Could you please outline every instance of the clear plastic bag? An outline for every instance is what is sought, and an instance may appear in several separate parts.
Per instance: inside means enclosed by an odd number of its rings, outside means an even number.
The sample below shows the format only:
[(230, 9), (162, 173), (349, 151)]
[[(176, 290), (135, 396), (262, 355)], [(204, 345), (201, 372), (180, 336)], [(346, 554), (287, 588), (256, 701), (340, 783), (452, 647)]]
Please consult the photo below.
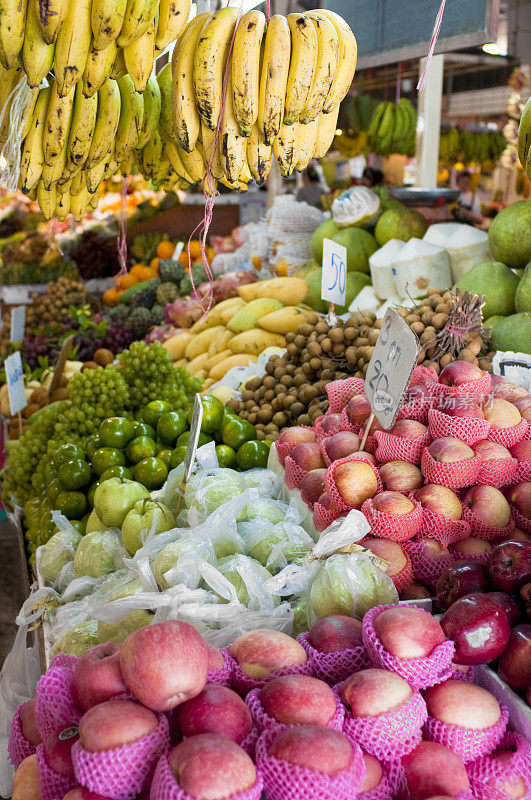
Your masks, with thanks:
[(204, 561), (215, 565), (217, 561), (212, 543), (208, 537), (191, 530), (186, 532), (177, 540), (169, 543), (161, 549), (152, 563), (152, 571), (158, 586), (163, 590), (178, 584), (183, 584), (192, 590), (198, 588), (201, 580), (200, 563)]
[(279, 602), (278, 598), (265, 588), (265, 584), (271, 576), (270, 572), (258, 562), (241, 553), (218, 560), (217, 568), (203, 562), (201, 566), (201, 572), (204, 582), (213, 592), (221, 597), (223, 602), (238, 602), (252, 610), (267, 609), (273, 609)]
[(122, 544), (120, 534), (112, 530), (95, 531), (84, 536), (78, 546), (74, 558), (74, 566), (78, 576), (87, 576), (97, 578), (114, 571), (123, 563), (123, 558), (128, 554)]
[(276, 474), (271, 470), (263, 468), (254, 468), (240, 474), (248, 489), (256, 491), (259, 498), (271, 498), (276, 499), (280, 490), (282, 484), (282, 480), (281, 476)]
[(247, 488), (246, 483), (240, 473), (228, 468), (200, 470), (193, 475), (187, 483), (184, 492), (184, 502), (188, 510), (188, 518), (191, 526), (196, 526), (202, 523), (221, 506), (232, 500), (237, 499)]
[(64, 567), (68, 564), (72, 564), (77, 547), (83, 536), (71, 526), (72, 530), (60, 530), (56, 533), (52, 535), (48, 541), (37, 549), (36, 558), (37, 567), (41, 576), (48, 585), (57, 585), (59, 578)]
[(258, 517), (248, 522), (239, 523), (238, 530), (245, 542), (247, 551), (250, 556), (258, 561), (273, 574), (279, 571), (290, 563), (302, 563), (313, 548), (314, 542), (301, 526), (285, 521), (274, 524), (268, 518)]

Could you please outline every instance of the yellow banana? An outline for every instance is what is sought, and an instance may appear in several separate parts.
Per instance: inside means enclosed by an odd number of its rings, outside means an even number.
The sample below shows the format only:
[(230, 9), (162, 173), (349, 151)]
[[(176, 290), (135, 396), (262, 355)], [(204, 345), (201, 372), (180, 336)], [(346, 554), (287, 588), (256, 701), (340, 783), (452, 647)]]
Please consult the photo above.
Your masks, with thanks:
[(253, 179), (253, 178), (248, 161), (245, 159), (242, 169), (239, 176), (238, 181), (246, 185), (250, 183)]
[(50, 219), (54, 216), (56, 203), (56, 199), (57, 195), (55, 186), (48, 190), (45, 189), (42, 181), (39, 181), (36, 188), (37, 194), (37, 200), (40, 208), (46, 220)]
[(356, 69), (357, 55), (357, 44), (355, 36), (349, 26), (339, 14), (327, 9), (319, 9), (318, 13), (328, 18), (334, 26), (338, 35), (339, 43), (338, 66), (330, 91), (323, 107), (325, 113), (333, 112), (346, 95), (352, 83)]
[(73, 195), (70, 191), (70, 203), (69, 210), (76, 222), (80, 222), (83, 218), (86, 212), (87, 207), (90, 194), (86, 186), (79, 194)]
[(318, 127), (316, 143), (313, 157), (319, 159), (324, 157), (332, 145), (337, 127), (337, 122), (339, 114), (339, 104), (331, 113), (321, 113), (318, 118), (319, 122)]
[(54, 72), (60, 96), (65, 96), (82, 76), (84, 71), (90, 49), (91, 37), (91, 0), (76, 0), (76, 2), (70, 2), (66, 15), (57, 37), (54, 59)]
[(123, 48), (117, 46), (116, 56), (112, 67), (109, 76), (115, 80), (126, 75), (127, 73), (127, 69), (125, 65), (124, 54)]
[(271, 168), (272, 160), (272, 146), (265, 143), (261, 132), (256, 122), (251, 131), (251, 135), (247, 141), (247, 151), (246, 156), (252, 176), (256, 182), (260, 185), (264, 183), (268, 176)]
[(119, 122), (121, 104), (120, 93), (117, 82), (108, 78), (98, 93), (98, 112), (94, 131), (85, 167), (90, 168), (101, 162), (110, 151), (114, 141)]
[(135, 167), (135, 151), (131, 150), (119, 167), (122, 176), (126, 177), (131, 174), (132, 174)]
[(75, 96), (73, 112), (70, 127), (70, 132), (67, 150), (67, 163), (77, 168), (84, 164), (88, 156), (96, 123), (98, 108), (98, 93), (88, 98), (83, 94), (81, 82), (75, 87)]
[(162, 155), (157, 169), (154, 177), (153, 181), (156, 187), (163, 183), (166, 179), (170, 172), (171, 165), (169, 160), (163, 149)]
[(83, 85), (83, 92), (86, 97), (91, 97), (99, 90), (107, 78), (110, 76), (118, 54), (118, 46), (114, 40), (103, 50), (98, 50), (92, 45), (89, 51), (82, 79)]
[(60, 27), (64, 19), (68, 5), (69, 0), (45, 0), (45, 3), (41, 0), (28, 0), (35, 3), (37, 17), (40, 23), (42, 33), (44, 40), (47, 44), (52, 44), (56, 41)]
[(91, 11), (91, 25), (93, 37), (92, 46), (97, 50), (103, 50), (107, 48), (111, 42), (115, 41), (119, 34), (123, 23), (127, 4), (127, 0), (93, 0)]
[(287, 177), (292, 174), (299, 160), (299, 130), (300, 124), (296, 123), (289, 125), (283, 123), (278, 135), (273, 144), (273, 152), (283, 176)]
[(203, 149), (199, 142), (198, 142), (195, 149), (191, 153), (187, 153), (184, 149), (177, 145), (177, 148), (187, 174), (192, 178), (191, 183), (194, 184), (202, 180), (205, 174), (203, 154)]
[[(36, 87), (30, 90), (30, 95), (26, 107), (24, 111), (22, 128), (20, 135), (20, 140), (23, 141), (29, 132), (34, 111), (40, 89)], [(3, 106), (0, 102), (0, 108)]]
[(53, 166), (59, 158), (60, 153), (68, 140), (75, 93), (75, 86), (70, 90), (66, 96), (60, 97), (57, 91), (57, 82), (53, 82), (52, 88), (48, 106), (43, 143), (45, 161), (49, 166)]
[(179, 144), (188, 152), (193, 152), (200, 130), (200, 116), (197, 108), (193, 80), (193, 72), (194, 54), (201, 31), (206, 21), (211, 15), (207, 13), (199, 15), (190, 22), (174, 48), (172, 59), (172, 110), (173, 130)]
[(320, 118), (320, 114), (312, 121), (305, 124), (299, 123), (299, 148), (298, 161), (294, 169), (300, 172), (304, 171), (313, 157), (317, 140)]
[(287, 19), (291, 34), (292, 48), (290, 66), (287, 85), (284, 114), (284, 123), (289, 126), (298, 120), (306, 106), (312, 85), (316, 65), (318, 50), (318, 40), (316, 31), (311, 19), (304, 14), (294, 13), (288, 15)]
[(184, 165), (180, 152), (182, 152), (174, 142), (169, 141), (164, 144), (164, 149), (166, 156), (167, 156), (174, 171), (177, 175), (187, 181), (187, 183), (192, 184), (195, 182), (193, 178)]
[(198, 110), (206, 125), (212, 130), (216, 129), (220, 115), (223, 85), (223, 79), (228, 51), (233, 35), (238, 14), (237, 8), (231, 7), (226, 7), (214, 13), (204, 26), (200, 35), (194, 56), (193, 79)]
[(145, 89), (149, 78), (153, 69), (155, 54), (155, 38), (158, 15), (155, 13), (146, 31), (139, 37), (124, 47), (124, 59), (127, 70), (134, 83), (135, 90), (142, 93)]
[(72, 178), (65, 179), (67, 180), (60, 179), (55, 185), (57, 195), (66, 193), (71, 194), (71, 190)]
[(163, 144), (161, 137), (157, 129), (155, 130), (151, 138), (143, 148), (142, 151), (142, 165), (145, 176), (153, 180), (158, 168), (162, 156)]
[(315, 27), (318, 41), (318, 51), (313, 80), (306, 106), (300, 116), (299, 121), (304, 124), (312, 122), (322, 110), (331, 88), (333, 80), (338, 68), (339, 38), (334, 26), (328, 18), (317, 11), (306, 13)]
[(131, 151), (135, 149), (138, 140), (143, 117), (143, 95), (135, 91), (134, 85), (131, 77), (127, 75), (117, 81), (120, 92), (121, 103), (120, 118), (116, 134), (115, 147), (115, 157), (119, 164), (125, 160)]
[(159, 123), (159, 129), (163, 140), (176, 141), (172, 121), (172, 75), (171, 64), (167, 63), (157, 76), (157, 81), (159, 85), (161, 96), (161, 109)]
[(55, 44), (49, 45), (44, 41), (40, 24), (37, 17), (35, 6), (34, 2), (29, 2), (27, 10), (23, 48), (22, 49), (22, 63), (28, 79), (28, 84), (32, 87), (38, 86), (51, 69), (54, 61)]
[(245, 163), (247, 142), (246, 137), (242, 135), (235, 116), (233, 104), (233, 86), (232, 75), (229, 73), (227, 85), (227, 90), (224, 108), (219, 131), (220, 142), (221, 164), (226, 178), (231, 182), (237, 181)]
[(63, 185), (72, 179), (68, 176), (64, 177), (66, 162), (66, 143), (60, 152), (58, 158), (53, 165), (50, 165), (45, 162), (43, 166), (42, 175), (42, 181), (46, 189), (49, 191), (52, 185)]
[(161, 95), (159, 86), (155, 75), (151, 74), (144, 92), (144, 108), (142, 124), (137, 145), (137, 149), (141, 149), (148, 142), (159, 123), (161, 108)]
[(70, 201), (71, 199), (69, 191), (64, 193), (57, 193), (57, 196), (55, 210), (55, 217), (60, 221), (64, 221), (66, 218), (70, 210)]
[(94, 210), (98, 207), (100, 196), (100, 192), (98, 189), (97, 191), (93, 193), (89, 200), (88, 207), (88, 209)]
[[(216, 143), (216, 131), (211, 131), (205, 124), (201, 119), (201, 136), (204, 155), (205, 175), (209, 164), (212, 177), (219, 179), (224, 175), (221, 164), (220, 157), (219, 138)], [(217, 146), (214, 148), (214, 143)]]
[(119, 167), (118, 163), (114, 158), (114, 153), (112, 152), (105, 161), (105, 170), (103, 176), (103, 181), (105, 181), (117, 173)]
[(123, 22), (118, 38), (118, 43), (122, 49), (136, 39), (142, 36), (149, 27), (152, 21), (157, 5), (157, 0), (127, 0), (126, 10)]
[(43, 141), (46, 117), (51, 88), (47, 87), (39, 92), (32, 118), (30, 129), (22, 148), (20, 171), (20, 187), (26, 194), (37, 185), (42, 173), (44, 164), (44, 156)]
[(191, 4), (191, 0), (160, 0), (159, 7), (159, 15), (155, 41), (156, 49), (159, 51), (163, 50), (168, 44), (176, 39), (184, 30), (187, 24), (190, 13)]
[(265, 15), (261, 11), (251, 10), (242, 17), (235, 36), (231, 61), (232, 69), (233, 101), (234, 115), (238, 124), (241, 134), (246, 137), (250, 136), (251, 130), (258, 117), (260, 74), (260, 63), (261, 47), (266, 25)]
[(2, 113), (2, 122), (0, 130), (0, 141), (3, 145), (8, 139), (11, 120), (10, 111), (14, 97), (13, 93), (23, 75), (23, 73), (19, 66), (6, 70), (0, 66), (0, 113)]
[(27, 5), (27, 0), (3, 0), (0, 4), (0, 63), (6, 70), (11, 68), (15, 63), (22, 49), (24, 40), (25, 32)]
[(291, 48), (291, 36), (288, 24), (284, 16), (276, 15), (271, 18), (268, 26), (265, 39), (259, 90), (258, 127), (266, 145), (271, 146), (281, 127), (284, 112), (285, 98), (289, 71)]
[(70, 188), (70, 192), (72, 196), (78, 195), (86, 186), (86, 174), (84, 170), (81, 170), (71, 181)]
[(103, 159), (100, 163), (88, 169), (84, 170), (85, 174), (85, 181), (88, 191), (92, 193), (97, 190), (103, 179), (106, 169), (107, 159)]

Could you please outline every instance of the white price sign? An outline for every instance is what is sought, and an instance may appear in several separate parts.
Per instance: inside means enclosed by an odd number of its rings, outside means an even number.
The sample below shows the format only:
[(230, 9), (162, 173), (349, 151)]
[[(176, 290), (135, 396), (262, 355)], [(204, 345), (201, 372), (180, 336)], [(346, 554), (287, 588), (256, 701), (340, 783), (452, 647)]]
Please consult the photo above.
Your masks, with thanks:
[(322, 280), (321, 298), (327, 302), (343, 306), (345, 303), (346, 283), (347, 277), (347, 249), (343, 246), (336, 243), (326, 237), (323, 241)]
[(416, 336), (400, 315), (390, 307), (384, 317), (382, 327), (369, 364), (365, 379), (365, 393), (371, 405), (371, 409), (385, 430), (391, 428), (402, 403), (404, 393), (408, 385), (418, 357), (419, 343)]
[(171, 260), (178, 261), (181, 254), (184, 248), (184, 242), (178, 242), (175, 247), (175, 249), (171, 258)]
[(21, 411), (27, 404), (25, 393), (24, 377), (20, 353), (16, 352), (5, 359), (5, 368), (11, 414), (14, 415)]
[(25, 325), (25, 306), (18, 306), (11, 309), (11, 323), (10, 340), (13, 344), (22, 341), (24, 337)]

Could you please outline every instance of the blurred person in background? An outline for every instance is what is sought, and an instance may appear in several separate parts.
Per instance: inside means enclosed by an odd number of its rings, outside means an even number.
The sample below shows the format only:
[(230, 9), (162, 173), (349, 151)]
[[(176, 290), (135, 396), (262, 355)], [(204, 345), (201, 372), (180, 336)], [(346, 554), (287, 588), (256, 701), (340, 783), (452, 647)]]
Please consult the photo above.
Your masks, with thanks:
[(458, 175), (456, 179), (456, 183), (460, 193), (457, 199), (457, 206), (454, 211), (455, 218), (462, 222), (474, 225), (481, 225), (483, 220), (480, 203), (475, 193), (471, 187), (471, 173), (466, 170), (462, 170)]

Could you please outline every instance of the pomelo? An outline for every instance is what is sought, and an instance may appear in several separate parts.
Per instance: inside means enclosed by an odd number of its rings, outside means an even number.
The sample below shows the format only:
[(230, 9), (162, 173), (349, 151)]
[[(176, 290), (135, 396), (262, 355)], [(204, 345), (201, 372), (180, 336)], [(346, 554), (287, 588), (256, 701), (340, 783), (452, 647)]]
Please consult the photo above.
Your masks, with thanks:
[(340, 230), (338, 226), (333, 219), (329, 219), (320, 224), (315, 231), (312, 237), (312, 248), (314, 257), (320, 266), (322, 262), (323, 246), (323, 240), (326, 238), (333, 238)]
[(425, 217), (415, 209), (401, 205), (388, 208), (381, 216), (376, 224), (375, 233), (376, 240), (381, 246), (391, 239), (396, 238), (406, 242), (414, 237), (422, 239), (428, 228), (428, 223)]
[(482, 311), (483, 319), (487, 319), (492, 316), (505, 316), (515, 313), (515, 295), (519, 282), (518, 278), (504, 263), (482, 261), (471, 268), (460, 280), (457, 285), (462, 289), (478, 295), (485, 295), (486, 301)]
[(361, 228), (353, 227), (348, 227), (341, 230), (332, 237), (333, 241), (346, 247), (347, 251), (347, 272), (355, 271), (358, 272), (369, 273), (370, 269), (369, 262), (369, 257), (379, 248), (374, 236), (367, 231)]
[(517, 288), (515, 298), (515, 307), (517, 313), (531, 311), (531, 261), (526, 267)]
[(524, 312), (505, 317), (492, 328), (491, 337), (494, 347), (498, 350), (526, 353), (531, 355), (531, 312)]
[(490, 227), (488, 235), (489, 248), (493, 258), (515, 268), (523, 268), (531, 259), (531, 201), (523, 200), (512, 204), (503, 209), (494, 219)]

